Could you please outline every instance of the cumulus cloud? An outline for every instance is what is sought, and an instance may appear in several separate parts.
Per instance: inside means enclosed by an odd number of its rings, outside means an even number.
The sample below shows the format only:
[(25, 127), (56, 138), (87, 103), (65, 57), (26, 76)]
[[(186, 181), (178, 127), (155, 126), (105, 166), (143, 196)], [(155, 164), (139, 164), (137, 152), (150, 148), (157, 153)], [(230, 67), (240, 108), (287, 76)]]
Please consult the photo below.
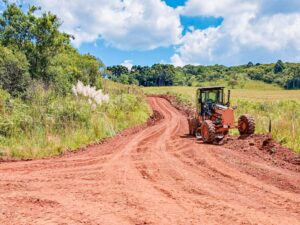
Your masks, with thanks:
[[(176, 10), (183, 15), (223, 17), (224, 21), (218, 28), (210, 28), (203, 30), (195, 30), (187, 33), (182, 39), (182, 44), (178, 47), (176, 52), (171, 59), (172, 63), (176, 65), (193, 64), (213, 64), (217, 63), (230, 64), (236, 64), (247, 63), (243, 60), (254, 60), (262, 59), (263, 61), (272, 60), (276, 57), (284, 59), (290, 59), (295, 55), (295, 51), (300, 51), (300, 32), (298, 32), (300, 25), (300, 10), (292, 7), (284, 7), (280, 12), (279, 3), (283, 4), (283, 2), (278, 0), (271, 1), (261, 0), (246, 1), (238, 0), (222, 0), (224, 1), (214, 0), (207, 1), (201, 0), (189, 0), (184, 7), (180, 7)], [(289, 0), (293, 6), (300, 5), (299, 1)], [(285, 5), (290, 5), (288, 1)]]
[(218, 17), (223, 16), (223, 17), (232, 15), (233, 14), (240, 14), (246, 12), (251, 13), (257, 11), (258, 7), (258, 3), (257, 5), (254, 1), (232, 0), (208, 0), (210, 1), (204, 0), (188, 0), (184, 7), (180, 7), (177, 9), (181, 14), (191, 16), (214, 16)]
[(99, 38), (104, 40), (107, 44), (119, 49), (130, 50), (148, 50), (178, 44), (181, 36), (182, 30), (178, 13), (172, 8), (168, 6), (162, 0), (149, 0), (145, 1), (141, 0), (88, 0), (90, 1), (75, 0), (71, 1), (67, 0), (31, 0), (36, 4), (41, 6), (45, 10), (50, 10), (59, 16), (63, 23), (62, 28), (65, 32), (75, 35), (74, 45), (78, 46), (83, 43), (88, 42), (93, 42)]
[(219, 32), (219, 28), (209, 28), (205, 30), (193, 30), (185, 35), (182, 39), (182, 45), (177, 49), (176, 53), (172, 56), (171, 61), (177, 66), (182, 66), (186, 64), (197, 64), (200, 59), (202, 63), (208, 63), (214, 60), (214, 52), (216, 44), (222, 37), (222, 33)]
[[(83, 43), (94, 43), (101, 38), (108, 45), (121, 50), (150, 50), (162, 47), (174, 47), (175, 51), (170, 60), (174, 65), (197, 64), (224, 64), (228, 65), (245, 63), (252, 61), (269, 62), (277, 58), (293, 61), (299, 60), (300, 42), (300, 32), (298, 32), (300, 25), (300, 0), (187, 0), (184, 6), (175, 8), (170, 7), (162, 0), (89, 0), (85, 1), (79, 0), (29, 0), (29, 2), (41, 6), (45, 10), (54, 12), (63, 20), (62, 30), (75, 36), (74, 44), (78, 47)], [(223, 17), (223, 22), (219, 27), (200, 30), (192, 27), (182, 36), (183, 26), (180, 21), (180, 14), (187, 17), (206, 16)], [(23, 0), (11, 0), (19, 2)]]
[(131, 70), (133, 66), (132, 60), (124, 60), (124, 62), (120, 64), (123, 66), (124, 66), (129, 70)]

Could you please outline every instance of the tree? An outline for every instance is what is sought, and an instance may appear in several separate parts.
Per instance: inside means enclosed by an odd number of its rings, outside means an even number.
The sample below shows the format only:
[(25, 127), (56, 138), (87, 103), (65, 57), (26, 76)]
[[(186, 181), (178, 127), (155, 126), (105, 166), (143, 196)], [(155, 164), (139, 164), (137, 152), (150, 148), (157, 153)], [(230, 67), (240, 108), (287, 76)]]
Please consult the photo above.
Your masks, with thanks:
[(127, 67), (120, 65), (115, 66), (107, 67), (107, 70), (111, 72), (113, 76), (119, 77), (124, 74), (124, 75), (128, 75), (129, 71)]
[(29, 85), (30, 77), (28, 70), (28, 62), (26, 59), (25, 55), (17, 51), (13, 52), (13, 51), (7, 48), (0, 46), (0, 88), (1, 88), (9, 92), (12, 96), (16, 97), (17, 96), (21, 96), (25, 93), (26, 89)]
[(101, 77), (100, 70), (103, 66), (102, 62), (96, 59), (95, 57), (88, 54), (86, 55), (80, 55), (74, 48), (69, 48), (57, 55), (49, 61), (49, 65), (46, 73), (50, 80), (54, 85), (60, 94), (64, 94), (68, 93), (71, 89), (72, 85), (80, 81), (87, 85), (87, 84), (101, 88)]
[(278, 60), (274, 67), (274, 72), (275, 74), (282, 73), (284, 69), (284, 65), (282, 61), (280, 60)]
[(35, 16), (36, 11), (40, 10), (40, 8), (34, 6), (30, 6), (26, 13), (21, 8), (14, 3), (12, 4), (8, 3), (8, 1), (4, 1), (6, 8), (0, 16), (0, 43), (4, 46), (21, 51), (25, 54), (29, 62), (29, 70), (32, 78), (42, 79), (43, 81), (48, 82), (49, 78), (46, 73), (50, 59), (56, 56), (61, 50), (63, 48), (70, 44), (70, 40), (71, 36), (65, 33), (60, 32), (59, 28), (61, 24), (57, 16), (50, 13), (44, 13), (40, 16)]
[(249, 63), (248, 61), (247, 67), (251, 67), (255, 65), (250, 61)]
[(173, 81), (175, 76), (175, 70), (173, 65), (166, 65), (158, 64), (154, 64), (151, 68), (152, 72), (153, 72), (155, 84), (158, 86), (169, 86), (173, 85)]

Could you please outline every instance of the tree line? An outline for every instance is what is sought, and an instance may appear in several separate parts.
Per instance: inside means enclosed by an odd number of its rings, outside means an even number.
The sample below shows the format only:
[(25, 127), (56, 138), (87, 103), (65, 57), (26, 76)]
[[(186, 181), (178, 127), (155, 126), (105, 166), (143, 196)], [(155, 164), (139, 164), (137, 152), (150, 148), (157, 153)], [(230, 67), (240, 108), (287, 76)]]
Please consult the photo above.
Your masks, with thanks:
[(183, 67), (175, 67), (171, 65), (156, 64), (152, 66), (133, 66), (130, 70), (124, 66), (120, 65), (107, 67), (107, 77), (117, 82), (128, 84), (132, 84), (144, 86), (170, 86), (174, 85), (179, 86), (200, 86), (205, 82), (212, 82), (222, 80), (229, 86), (233, 88), (237, 85), (241, 86), (248, 80), (255, 80), (262, 81), (266, 83), (278, 85), (286, 89), (300, 89), (300, 64), (294, 63), (285, 63), (279, 60), (275, 63), (271, 64), (255, 64), (251, 62), (245, 65), (228, 67), (221, 65), (204, 66), (202, 65), (187, 65)]

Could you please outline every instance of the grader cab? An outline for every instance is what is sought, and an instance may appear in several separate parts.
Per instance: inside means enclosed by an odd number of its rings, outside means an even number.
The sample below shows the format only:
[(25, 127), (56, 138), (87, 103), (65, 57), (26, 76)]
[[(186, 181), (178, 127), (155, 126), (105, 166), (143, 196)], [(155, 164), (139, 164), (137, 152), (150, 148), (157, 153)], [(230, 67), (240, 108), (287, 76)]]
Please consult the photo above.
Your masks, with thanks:
[(199, 88), (197, 91), (196, 106), (196, 110), (195, 114), (192, 118), (188, 118), (189, 128), (189, 132), (190, 134), (202, 139), (204, 143), (211, 143), (222, 140), (228, 133), (230, 129), (238, 128), (240, 135), (252, 135), (255, 131), (255, 123), (254, 119), (251, 115), (247, 114), (240, 116), (237, 123), (235, 123), (234, 113), (235, 107), (230, 107), (230, 91), (229, 89), (226, 102), (224, 92), (224, 87), (206, 87), (204, 88)]

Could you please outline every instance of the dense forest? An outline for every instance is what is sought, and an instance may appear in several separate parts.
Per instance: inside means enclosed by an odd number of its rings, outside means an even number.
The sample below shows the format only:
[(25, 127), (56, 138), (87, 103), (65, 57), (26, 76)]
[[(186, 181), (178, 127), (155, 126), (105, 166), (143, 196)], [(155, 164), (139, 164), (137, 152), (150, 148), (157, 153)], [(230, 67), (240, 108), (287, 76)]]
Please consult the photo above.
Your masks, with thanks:
[(300, 64), (292, 63), (283, 63), (280, 59), (274, 64), (254, 64), (250, 62), (246, 65), (228, 67), (221, 65), (205, 66), (187, 65), (183, 67), (175, 67), (172, 65), (166, 65), (156, 64), (150, 67), (146, 66), (133, 66), (131, 70), (121, 65), (107, 67), (108, 73), (107, 75), (109, 79), (126, 84), (134, 84), (144, 86), (201, 86), (202, 82), (224, 81), (229, 86), (233, 88), (236, 86), (242, 86), (248, 80), (256, 80), (277, 85), (286, 89), (296, 89), (300, 88)]

